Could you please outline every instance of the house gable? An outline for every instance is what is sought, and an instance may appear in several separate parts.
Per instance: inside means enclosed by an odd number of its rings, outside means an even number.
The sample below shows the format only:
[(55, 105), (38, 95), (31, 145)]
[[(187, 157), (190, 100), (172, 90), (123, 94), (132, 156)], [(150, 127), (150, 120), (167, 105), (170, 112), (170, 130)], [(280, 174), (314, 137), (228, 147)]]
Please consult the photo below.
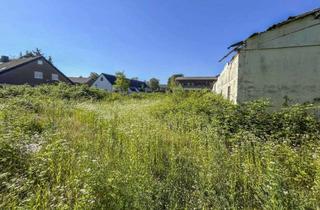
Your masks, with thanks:
[(10, 84), (17, 85), (28, 84), (33, 86), (36, 85), (60, 82), (64, 82), (70, 84), (74, 84), (67, 77), (52, 64), (47, 61), (43, 56), (27, 59), (20, 59), (1, 64), (3, 65), (2, 70), (0, 73), (0, 83), (5, 84)]
[(112, 84), (107, 78), (104, 74), (101, 74), (93, 83), (91, 87), (102, 89), (103, 89), (110, 92), (114, 89), (113, 88)]
[[(113, 75), (102, 73), (94, 82), (91, 87), (93, 87), (106, 90), (111, 92), (112, 90), (113, 92), (113, 86), (115, 83), (117, 78)], [(129, 92), (130, 90), (137, 91), (141, 91), (148, 86), (147, 85), (146, 83), (141, 81), (135, 80), (126, 79), (129, 83)]]

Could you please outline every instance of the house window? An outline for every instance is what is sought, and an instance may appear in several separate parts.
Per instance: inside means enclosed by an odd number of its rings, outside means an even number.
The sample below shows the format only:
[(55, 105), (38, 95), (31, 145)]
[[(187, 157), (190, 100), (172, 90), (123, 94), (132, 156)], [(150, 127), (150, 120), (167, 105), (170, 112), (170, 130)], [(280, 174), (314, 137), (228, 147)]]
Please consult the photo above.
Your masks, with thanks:
[(103, 77), (102, 78), (101, 76), (100, 81), (103, 81)]
[(37, 63), (39, 65), (43, 65), (43, 61), (42, 60), (38, 60)]
[(55, 81), (59, 81), (59, 77), (58, 74), (52, 74), (52, 80)]
[(34, 78), (37, 79), (43, 79), (43, 72), (35, 71), (34, 74)]
[(232, 87), (228, 86), (227, 94), (227, 98), (230, 99), (231, 89), (231, 88)]

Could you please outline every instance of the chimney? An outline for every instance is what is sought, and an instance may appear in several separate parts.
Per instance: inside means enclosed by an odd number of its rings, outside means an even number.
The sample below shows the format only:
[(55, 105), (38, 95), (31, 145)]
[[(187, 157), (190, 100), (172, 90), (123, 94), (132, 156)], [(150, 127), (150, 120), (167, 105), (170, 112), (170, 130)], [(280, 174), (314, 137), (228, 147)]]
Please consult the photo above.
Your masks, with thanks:
[(0, 62), (5, 63), (5, 62), (9, 62), (9, 57), (7, 56), (1, 56), (0, 61)]

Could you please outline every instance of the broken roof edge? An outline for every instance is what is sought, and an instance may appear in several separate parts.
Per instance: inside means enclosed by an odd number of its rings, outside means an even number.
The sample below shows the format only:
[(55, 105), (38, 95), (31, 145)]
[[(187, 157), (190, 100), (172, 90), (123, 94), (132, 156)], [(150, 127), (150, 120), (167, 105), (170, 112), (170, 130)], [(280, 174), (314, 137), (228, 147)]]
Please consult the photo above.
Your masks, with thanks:
[(290, 16), (285, 20), (278, 23), (274, 24), (268, 28), (264, 31), (258, 32), (256, 32), (250, 35), (249, 37), (242, 41), (234, 43), (227, 48), (232, 50), (226, 54), (223, 58), (218, 61), (221, 62), (231, 55), (234, 52), (239, 50), (245, 45), (248, 40), (258, 35), (260, 35), (278, 28), (297, 20), (304, 18), (314, 14), (316, 19), (320, 18), (320, 8), (316, 8), (316, 9), (304, 13), (299, 15), (294, 16)]
[(290, 16), (285, 20), (278, 23), (274, 24), (268, 28), (264, 31), (258, 32), (256, 32), (252, 34), (247, 38), (244, 40), (231, 45), (230, 45), (228, 49), (233, 48), (231, 47), (236, 47), (240, 45), (242, 45), (249, 39), (261, 34), (268, 32), (285, 25), (297, 20), (310, 16), (315, 14), (315, 18), (317, 19), (320, 18), (320, 8), (318, 8), (313, 10), (312, 10), (308, 12), (298, 15), (294, 16)]
[[(315, 19), (320, 18), (320, 8), (315, 8), (317, 9), (314, 9), (308, 12), (306, 12), (302, 14), (294, 16), (290, 16), (285, 20), (276, 24), (275, 24), (270, 27), (265, 31), (264, 32), (270, 31), (277, 28), (292, 22), (299, 19), (304, 18), (311, 15), (315, 14)], [(262, 31), (261, 33), (263, 33)]]

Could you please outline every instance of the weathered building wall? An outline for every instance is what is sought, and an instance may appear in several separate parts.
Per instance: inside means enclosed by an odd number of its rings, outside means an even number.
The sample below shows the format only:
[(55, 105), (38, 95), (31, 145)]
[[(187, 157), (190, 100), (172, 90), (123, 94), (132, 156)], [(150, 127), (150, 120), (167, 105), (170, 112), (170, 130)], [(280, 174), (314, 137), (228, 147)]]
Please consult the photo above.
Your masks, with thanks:
[(274, 106), (279, 106), (285, 103), (293, 104), (297, 103), (312, 102), (316, 99), (320, 99), (320, 18), (316, 19), (313, 15), (311, 15), (287, 24), (279, 26), (271, 30), (254, 36), (245, 41), (245, 44), (236, 57), (225, 67), (213, 89), (216, 93), (220, 93), (226, 98), (228, 98), (228, 87), (231, 87), (230, 98), (233, 102), (239, 103), (262, 98), (269, 98)]
[(216, 83), (215, 83), (213, 87), (213, 91), (218, 94), (220, 94), (226, 98), (234, 102), (235, 103), (237, 103), (238, 85), (238, 80), (239, 60), (239, 55), (236, 55), (230, 62), (226, 64)]
[(262, 34), (248, 40), (245, 48), (240, 51), (240, 64), (238, 92), (238, 102), (242, 102), (260, 98), (269, 98), (274, 106), (278, 106), (287, 103), (293, 104), (298, 103), (311, 102), (315, 99), (320, 97), (320, 20), (311, 16), (283, 26), (280, 28)]

